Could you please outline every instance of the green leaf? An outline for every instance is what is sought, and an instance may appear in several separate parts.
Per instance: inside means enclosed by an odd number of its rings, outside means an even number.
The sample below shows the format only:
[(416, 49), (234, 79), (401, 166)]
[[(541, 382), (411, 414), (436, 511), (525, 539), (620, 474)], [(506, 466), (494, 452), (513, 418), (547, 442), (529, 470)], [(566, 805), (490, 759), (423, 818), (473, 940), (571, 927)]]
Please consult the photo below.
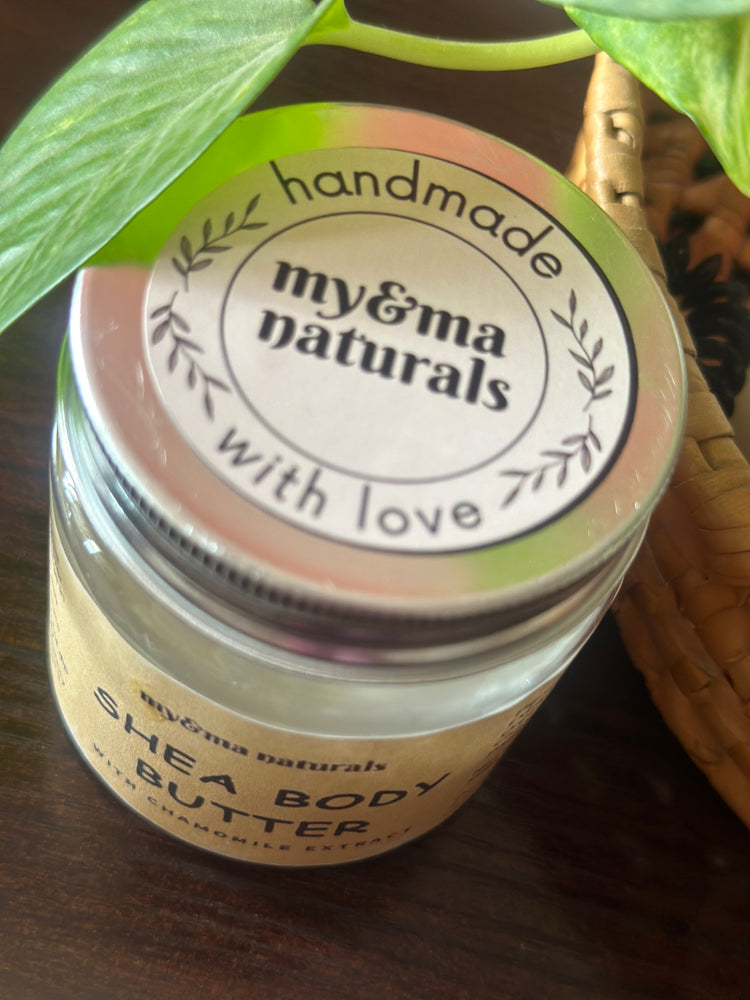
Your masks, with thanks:
[(188, 166), (279, 72), (321, 17), (339, 0), (324, 0), (316, 7), (311, 0), (149, 0), (98, 44), (49, 90), (0, 149), (0, 330), (89, 257)]
[(712, 147), (726, 172), (745, 194), (750, 195), (750, 16), (717, 18), (660, 23), (601, 16), (578, 8), (565, 7), (571, 18), (585, 30), (596, 43), (675, 108), (689, 116), (696, 124)]
[[(697, 18), (706, 18), (708, 14), (713, 18), (750, 13), (750, 0), (586, 0), (576, 5), (579, 10), (638, 20), (664, 21)], [(542, 0), (545, 4), (568, 8), (567, 0)]]

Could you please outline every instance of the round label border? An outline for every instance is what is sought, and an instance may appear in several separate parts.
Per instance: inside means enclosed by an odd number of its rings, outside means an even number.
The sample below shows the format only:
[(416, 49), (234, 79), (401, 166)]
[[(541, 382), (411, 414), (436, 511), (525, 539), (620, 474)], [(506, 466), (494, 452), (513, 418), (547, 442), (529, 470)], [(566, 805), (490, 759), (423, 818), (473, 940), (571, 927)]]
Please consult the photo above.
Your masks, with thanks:
[[(434, 558), (486, 550), (520, 539), (543, 529), (562, 518), (581, 505), (608, 476), (620, 457), (631, 431), (636, 412), (639, 389), (639, 367), (631, 324), (621, 300), (614, 291), (613, 285), (598, 262), (580, 240), (544, 206), (506, 182), (466, 163), (427, 151), (383, 145), (379, 146), (363, 145), (349, 142), (293, 151), (276, 157), (280, 161), (319, 152), (328, 153), (334, 152), (344, 153), (348, 150), (377, 150), (403, 156), (412, 156), (447, 164), (462, 171), (466, 171), (506, 191), (513, 198), (519, 199), (554, 225), (584, 259), (602, 287), (619, 320), (630, 374), (627, 404), (624, 406), (621, 430), (611, 449), (609, 458), (599, 471), (598, 475), (581, 489), (567, 504), (554, 510), (550, 515), (507, 535), (491, 538), (473, 545), (451, 545), (437, 549), (424, 549), (416, 545), (400, 547), (395, 545), (385, 546), (360, 540), (350, 536), (340, 537), (327, 530), (320, 530), (313, 523), (303, 524), (257, 497), (251, 497), (230, 480), (211, 470), (203, 457), (185, 437), (188, 445), (198, 456), (205, 466), (244, 501), (255, 505), (267, 515), (284, 523), (295, 530), (313, 535), (329, 543), (340, 544), (375, 553)], [(451, 476), (411, 481), (395, 480), (394, 485), (413, 485), (423, 482), (443, 482), (481, 468), (499, 456), (495, 456), (487, 461)], [(221, 187), (268, 164), (268, 162), (253, 165), (227, 179)], [(383, 478), (357, 476), (362, 483), (391, 483)], [(530, 156), (531, 163), (538, 167), (545, 167)], [(144, 324), (144, 332), (149, 342), (148, 324)], [(336, 469), (339, 474), (350, 476), (349, 471)], [(484, 254), (482, 250), (467, 240), (468, 245)], [(328, 467), (318, 459), (314, 458), (315, 465)], [(506, 506), (511, 500), (507, 498), (499, 506)], [(176, 227), (170, 235), (170, 240), (177, 231)], [(417, 221), (408, 216), (396, 216)], [(188, 215), (198, 206), (193, 205)], [(352, 213), (326, 213), (331, 215)], [(502, 266), (492, 261), (504, 272)], [(571, 300), (576, 295), (572, 289)], [(536, 321), (537, 313), (532, 309)]]

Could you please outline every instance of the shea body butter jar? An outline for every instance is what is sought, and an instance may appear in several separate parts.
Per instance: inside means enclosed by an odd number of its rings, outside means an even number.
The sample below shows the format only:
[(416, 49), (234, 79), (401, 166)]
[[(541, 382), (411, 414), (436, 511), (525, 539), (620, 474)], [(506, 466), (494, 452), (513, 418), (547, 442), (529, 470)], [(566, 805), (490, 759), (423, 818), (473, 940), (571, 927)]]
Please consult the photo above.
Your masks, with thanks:
[(593, 204), (552, 170), (494, 138), (438, 118), (385, 108), (315, 105), (265, 112), (240, 120), (198, 163), (134, 221), (107, 257), (78, 276), (62, 360), (52, 462), (50, 673), (61, 716), (85, 760), (123, 802), (170, 834), (225, 856), (273, 865), (325, 865), (364, 859), (420, 836), (448, 817), (473, 793), (599, 622), (636, 551), (677, 452), (683, 417), (682, 355), (666, 305), (635, 250)]

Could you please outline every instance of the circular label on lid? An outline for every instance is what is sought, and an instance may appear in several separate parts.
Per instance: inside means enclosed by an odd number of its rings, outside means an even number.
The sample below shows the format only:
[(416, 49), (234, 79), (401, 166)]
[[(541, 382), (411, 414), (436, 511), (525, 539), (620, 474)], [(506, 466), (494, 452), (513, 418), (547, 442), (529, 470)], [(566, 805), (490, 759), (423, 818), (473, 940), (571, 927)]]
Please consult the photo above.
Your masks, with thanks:
[(233, 178), (193, 209), (169, 240), (154, 269), (146, 299), (144, 333), (153, 379), (170, 419), (207, 467), (246, 499), (287, 522), (339, 542), (392, 551), (447, 552), (491, 545), (533, 531), (579, 504), (606, 476), (628, 435), (635, 400), (636, 370), (630, 331), (622, 309), (596, 262), (550, 213), (496, 178), (433, 156), (389, 149), (349, 147), (313, 150), (280, 158)]
[[(548, 374), (545, 341), (537, 317), (522, 290), (495, 261), (449, 231), (419, 220), (372, 211), (311, 218), (271, 237), (250, 254), (234, 274), (225, 301), (222, 330), (226, 360), (234, 383), (248, 407), (292, 448), (301, 450), (317, 463), (358, 478), (397, 483), (436, 481), (462, 475), (506, 451), (531, 423), (543, 397)], [(257, 338), (247, 339), (248, 302), (263, 302), (268, 288), (274, 290), (273, 309), (263, 309)], [(505, 329), (491, 321), (502, 311), (504, 326), (512, 325), (524, 342), (524, 352), (507, 353)], [(513, 408), (507, 404), (511, 384), (519, 384), (529, 382)], [(439, 286), (436, 266), (438, 261), (456, 279)], [(485, 301), (489, 289), (497, 304), (481, 313), (473, 304)], [(398, 275), (366, 284), (374, 265), (378, 274)], [(443, 425), (448, 433), (433, 441), (431, 429)], [(308, 315), (299, 309), (299, 299), (307, 299)], [(392, 258), (395, 249), (403, 263), (394, 268)], [(502, 410), (503, 421), (487, 419)], [(342, 434), (342, 418), (351, 431)], [(314, 268), (324, 260), (325, 272)], [(329, 364), (313, 366), (315, 359)]]

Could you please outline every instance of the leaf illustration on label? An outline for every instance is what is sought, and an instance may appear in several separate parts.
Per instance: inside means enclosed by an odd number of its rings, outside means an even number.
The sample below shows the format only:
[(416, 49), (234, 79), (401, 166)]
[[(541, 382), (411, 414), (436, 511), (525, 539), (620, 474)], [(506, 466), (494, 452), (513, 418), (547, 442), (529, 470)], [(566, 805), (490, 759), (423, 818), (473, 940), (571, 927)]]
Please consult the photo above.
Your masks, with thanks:
[[(537, 492), (547, 480), (546, 472), (554, 472), (557, 487), (562, 488), (568, 480), (571, 464), (577, 461), (585, 475), (590, 475), (595, 463), (594, 454), (602, 452), (602, 444), (594, 429), (592, 419), (589, 415), (587, 430), (583, 433), (567, 435), (561, 439), (560, 447), (541, 451), (541, 457), (546, 460), (529, 469), (502, 470), (500, 475), (515, 478), (517, 482), (503, 500), (502, 508), (509, 507), (518, 497), (528, 484), (532, 492)], [(553, 309), (549, 310), (557, 322), (571, 333), (576, 343), (576, 348), (568, 348), (568, 353), (578, 367), (576, 375), (588, 398), (582, 409), (584, 414), (592, 404), (611, 395), (612, 390), (604, 387), (614, 378), (615, 366), (610, 364), (600, 370), (597, 363), (605, 347), (603, 338), (599, 337), (590, 348), (587, 339), (590, 332), (590, 327), (587, 319), (577, 320), (578, 300), (575, 290), (571, 289), (568, 301), (569, 316), (565, 316)]]
[[(172, 347), (167, 364), (169, 374), (175, 373), (181, 358), (186, 366), (186, 385), (190, 391), (201, 385), (203, 410), (210, 421), (215, 418), (214, 390), (231, 393), (231, 388), (226, 382), (208, 373), (195, 355), (205, 353), (203, 347), (189, 336), (191, 332), (189, 325), (175, 309), (175, 303), (180, 293), (177, 289), (168, 304), (156, 308), (150, 314), (150, 319), (159, 321), (151, 333), (151, 343), (156, 346), (169, 335)], [(248, 202), (238, 220), (237, 212), (229, 211), (218, 231), (212, 219), (205, 219), (201, 228), (201, 244), (195, 247), (187, 233), (181, 236), (179, 242), (179, 255), (171, 258), (172, 265), (183, 280), (185, 295), (190, 293), (189, 281), (191, 274), (205, 270), (213, 264), (216, 257), (232, 249), (231, 239), (239, 233), (257, 230), (267, 226), (266, 222), (250, 221), (260, 202), (260, 194), (255, 194)]]
[(183, 234), (180, 240), (180, 249), (181, 259), (173, 256), (172, 264), (184, 282), (185, 291), (189, 290), (189, 278), (191, 274), (210, 267), (216, 255), (224, 253), (231, 249), (231, 245), (224, 242), (241, 231), (251, 231), (265, 227), (267, 222), (249, 222), (250, 218), (258, 206), (260, 195), (255, 195), (250, 199), (238, 224), (235, 212), (230, 212), (224, 221), (223, 229), (215, 234), (213, 221), (207, 218), (203, 225), (201, 245), (195, 248), (187, 235)]
[(550, 310), (556, 321), (571, 333), (576, 342), (578, 349), (569, 348), (568, 352), (579, 367), (578, 379), (590, 397), (584, 407), (585, 411), (592, 403), (611, 395), (611, 389), (603, 388), (614, 376), (615, 369), (612, 364), (599, 371), (596, 363), (604, 347), (603, 337), (598, 338), (590, 351), (584, 342), (589, 332), (589, 321), (583, 318), (577, 326), (576, 313), (579, 305), (575, 291), (571, 290), (568, 304), (570, 316), (566, 317), (554, 310)]
[(555, 473), (556, 485), (560, 489), (567, 481), (571, 463), (578, 460), (584, 473), (589, 474), (594, 466), (594, 452), (601, 452), (601, 443), (593, 428), (593, 419), (589, 416), (588, 428), (585, 433), (567, 436), (561, 440), (560, 447), (543, 451), (540, 456), (546, 460), (529, 469), (503, 470), (500, 475), (516, 478), (516, 483), (504, 499), (501, 506), (506, 509), (518, 498), (525, 487), (529, 485), (532, 492), (537, 492), (545, 482), (547, 473)]
[(215, 412), (212, 390), (231, 392), (230, 387), (223, 381), (207, 373), (195, 356), (204, 353), (204, 348), (190, 337), (191, 330), (189, 324), (174, 308), (179, 292), (175, 292), (170, 302), (153, 310), (150, 314), (150, 319), (157, 322), (150, 335), (152, 345), (158, 345), (169, 336), (171, 347), (167, 362), (168, 373), (173, 374), (177, 369), (181, 359), (186, 366), (186, 382), (188, 389), (193, 390), (201, 383), (203, 390), (203, 407), (209, 419), (213, 420)]

